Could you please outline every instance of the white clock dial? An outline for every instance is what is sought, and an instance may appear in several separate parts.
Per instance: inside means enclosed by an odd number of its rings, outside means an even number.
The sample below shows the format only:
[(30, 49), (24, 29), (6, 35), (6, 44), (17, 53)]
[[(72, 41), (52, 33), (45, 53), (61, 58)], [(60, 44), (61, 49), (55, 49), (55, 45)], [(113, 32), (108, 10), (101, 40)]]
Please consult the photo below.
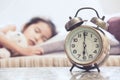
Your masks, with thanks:
[(83, 26), (81, 26), (77, 28), (70, 32), (66, 38), (66, 42), (65, 43), (67, 44), (65, 44), (67, 55), (68, 53), (68, 56), (73, 62), (81, 64), (88, 64), (96, 60), (99, 56), (101, 52), (103, 44), (102, 46), (102, 40), (98, 32), (92, 28)]

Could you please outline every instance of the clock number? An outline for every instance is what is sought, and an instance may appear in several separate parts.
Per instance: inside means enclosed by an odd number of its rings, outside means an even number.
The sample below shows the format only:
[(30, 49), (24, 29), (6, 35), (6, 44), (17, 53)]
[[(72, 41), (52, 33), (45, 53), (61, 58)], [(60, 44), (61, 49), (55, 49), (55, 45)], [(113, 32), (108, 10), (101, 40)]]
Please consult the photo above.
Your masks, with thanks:
[(97, 42), (97, 40), (98, 39), (94, 38), (94, 42)]
[(83, 56), (83, 60), (86, 60), (87, 59), (86, 56)]
[(97, 50), (94, 50), (93, 53), (97, 53)]
[(93, 56), (94, 55), (89, 55), (89, 59), (90, 57), (92, 60)]
[(74, 38), (73, 41), (74, 42), (78, 42), (78, 38)]
[(82, 37), (81, 36), (81, 34), (78, 34), (78, 38)]
[(74, 49), (73, 52), (75, 55), (77, 52), (77, 50)]
[(82, 55), (81, 54), (77, 54), (78, 58)]
[(72, 44), (72, 48), (75, 48), (75, 44)]
[(83, 34), (83, 35), (87, 36), (88, 34), (89, 33), (85, 31)]
[(91, 33), (91, 39), (93, 35)]
[(96, 44), (96, 48), (99, 48), (99, 44)]

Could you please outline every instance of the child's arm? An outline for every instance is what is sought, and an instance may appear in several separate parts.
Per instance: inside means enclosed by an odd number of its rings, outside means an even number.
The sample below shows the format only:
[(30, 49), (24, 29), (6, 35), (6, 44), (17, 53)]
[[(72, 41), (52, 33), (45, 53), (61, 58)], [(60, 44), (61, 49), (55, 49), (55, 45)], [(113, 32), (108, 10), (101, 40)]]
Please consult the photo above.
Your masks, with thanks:
[(0, 44), (5, 47), (16, 52), (16, 53), (20, 53), (18, 54), (14, 54), (17, 55), (25, 55), (23, 56), (31, 55), (42, 54), (42, 50), (40, 48), (33, 46), (31, 46), (24, 48), (9, 40), (3, 35), (5, 34), (0, 34)]
[(32, 46), (24, 48), (20, 46), (12, 41), (8, 40), (5, 36), (6, 33), (11, 30), (11, 31), (15, 31), (16, 27), (14, 26), (8, 26), (6, 27), (2, 28), (4, 29), (0, 29), (0, 45), (5, 47), (9, 49), (14, 51), (15, 52), (20, 54), (12, 54), (15, 55), (31, 55), (42, 54), (42, 50), (41, 49), (34, 46)]

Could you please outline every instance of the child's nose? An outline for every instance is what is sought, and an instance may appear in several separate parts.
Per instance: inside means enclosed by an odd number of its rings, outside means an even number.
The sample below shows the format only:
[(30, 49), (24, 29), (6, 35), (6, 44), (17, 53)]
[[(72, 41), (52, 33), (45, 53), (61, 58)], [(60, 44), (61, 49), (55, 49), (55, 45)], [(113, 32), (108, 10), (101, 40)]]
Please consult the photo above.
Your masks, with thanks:
[(42, 35), (40, 34), (38, 35), (36, 35), (35, 40), (37, 42), (41, 39)]

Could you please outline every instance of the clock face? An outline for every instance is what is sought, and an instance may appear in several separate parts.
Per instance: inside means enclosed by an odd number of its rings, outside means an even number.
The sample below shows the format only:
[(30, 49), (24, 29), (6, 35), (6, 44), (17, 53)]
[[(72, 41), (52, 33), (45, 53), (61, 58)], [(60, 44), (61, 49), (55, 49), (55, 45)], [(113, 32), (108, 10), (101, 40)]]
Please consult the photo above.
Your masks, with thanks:
[(66, 38), (65, 45), (66, 52), (69, 58), (70, 59), (74, 62), (80, 64), (89, 64), (96, 60), (100, 55), (102, 48), (103, 44), (102, 46), (102, 39), (99, 33), (94, 29), (90, 27), (82, 26), (79, 27), (71, 31)]

